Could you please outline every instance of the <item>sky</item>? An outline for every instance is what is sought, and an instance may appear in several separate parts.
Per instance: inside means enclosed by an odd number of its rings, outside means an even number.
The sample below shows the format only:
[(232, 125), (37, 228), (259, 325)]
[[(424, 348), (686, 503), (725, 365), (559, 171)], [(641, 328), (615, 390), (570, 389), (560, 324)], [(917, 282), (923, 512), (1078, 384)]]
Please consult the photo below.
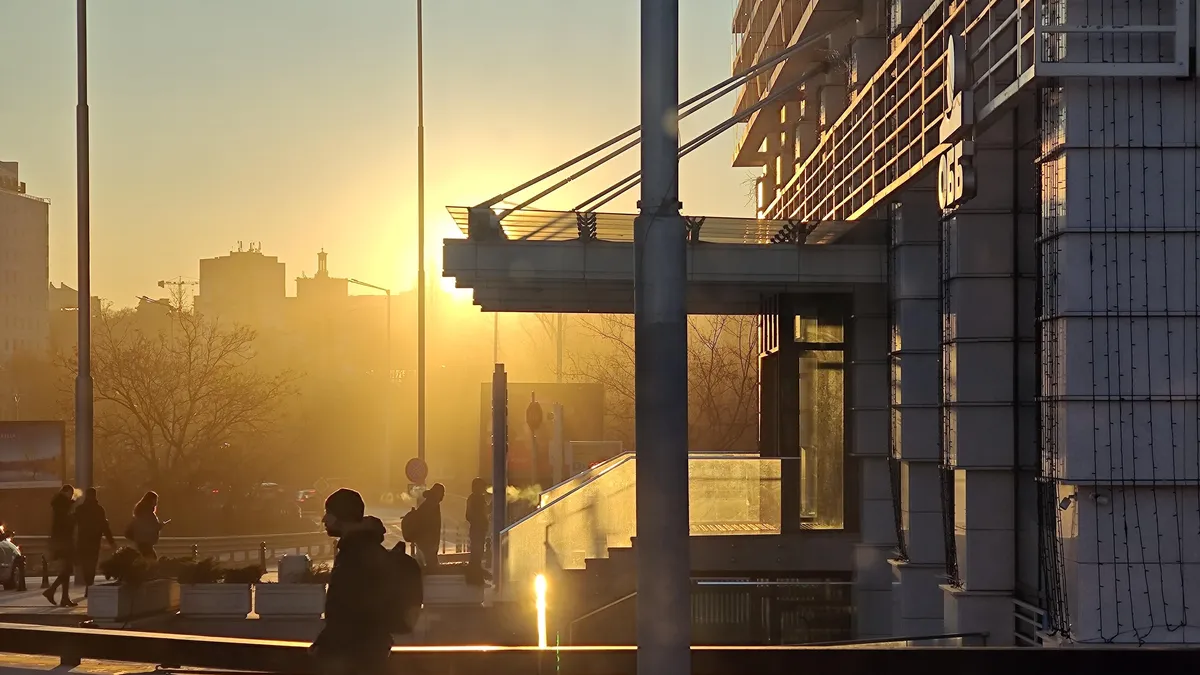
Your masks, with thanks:
[[(93, 293), (121, 305), (135, 304), (137, 295), (160, 295), (157, 280), (198, 277), (198, 258), (221, 255), (253, 241), (286, 263), (289, 278), (315, 272), (317, 250), (328, 251), (330, 272), (401, 290), (416, 286), (416, 0), (103, 0), (89, 4), (92, 267)], [(440, 275), (441, 238), (459, 235), (444, 207), (479, 203), (638, 123), (639, 0), (429, 0), (424, 9), (427, 266), (431, 277)], [(18, 161), (29, 192), (51, 200), (50, 280), (76, 284), (75, 106), (76, 98), (75, 2), (71, 0), (3, 0), (0, 4), (0, 160)], [(730, 75), (732, 0), (681, 1), (681, 100)], [(729, 167), (735, 139), (730, 131), (686, 158), (681, 167), (681, 197), (687, 214), (752, 216), (746, 170)], [(621, 162), (538, 203), (541, 208), (569, 208), (637, 167), (636, 149)], [(730, 96), (682, 124), (684, 141), (728, 117), (734, 102)], [(636, 190), (606, 208), (635, 212)]]

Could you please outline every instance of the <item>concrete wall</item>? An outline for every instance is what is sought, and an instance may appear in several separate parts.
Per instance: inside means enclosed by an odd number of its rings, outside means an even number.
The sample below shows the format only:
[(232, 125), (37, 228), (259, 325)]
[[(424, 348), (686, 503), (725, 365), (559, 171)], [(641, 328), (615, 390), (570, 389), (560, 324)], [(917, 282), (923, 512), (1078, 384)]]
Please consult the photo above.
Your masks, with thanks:
[[(1043, 461), (1055, 489), (1043, 502), (1044, 515), (1058, 519), (1059, 550), (1050, 567), (1066, 607), (1052, 607), (1055, 624), (1078, 642), (1200, 643), (1200, 626), (1195, 627), (1200, 599), (1200, 418), (1200, 388), (1200, 178), (1200, 91), (1195, 80), (1147, 79), (1069, 80), (1043, 94), (1043, 146), (1052, 151), (1040, 168), (1044, 201), (1042, 253), (1046, 275), (1043, 291)], [(1151, 3), (1116, 2), (1116, 20), (1148, 25), (1161, 22)], [(1146, 40), (1118, 51), (1117, 60), (1137, 62), (1157, 55), (1157, 46)], [(1076, 15), (1098, 15), (1099, 1), (1078, 2)], [(1154, 54), (1128, 53), (1139, 48)]]

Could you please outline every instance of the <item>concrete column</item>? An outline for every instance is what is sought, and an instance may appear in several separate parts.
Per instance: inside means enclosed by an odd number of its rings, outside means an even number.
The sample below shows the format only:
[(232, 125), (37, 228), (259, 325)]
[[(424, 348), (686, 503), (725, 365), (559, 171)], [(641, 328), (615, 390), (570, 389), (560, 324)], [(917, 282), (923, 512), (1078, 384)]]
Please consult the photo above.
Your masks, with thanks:
[(1034, 421), (1020, 400), (1031, 399), (1035, 368), (1027, 335), (1032, 332), (1034, 287), (1021, 273), (1031, 265), (1037, 208), (1033, 150), (1016, 150), (1037, 145), (1025, 142), (1033, 135), (1032, 106), (1012, 112), (976, 140), (979, 183), (978, 194), (943, 221), (942, 251), (943, 337), (943, 451), (952, 472), (953, 538), (958, 577), (944, 587), (945, 628), (951, 632), (987, 632), (990, 644), (1003, 645), (1013, 642), (1013, 596), (1015, 577), (1015, 470), (1021, 444), (1033, 438)]
[(860, 18), (855, 23), (855, 31), (850, 50), (853, 64), (853, 71), (850, 85), (856, 91), (873, 76), (888, 55), (887, 34), (887, 26), (883, 0), (862, 0)]
[(789, 102), (780, 107), (780, 150), (776, 165), (779, 186), (786, 186), (795, 174), (797, 155), (797, 126), (799, 118), (801, 104), (797, 102)]
[(851, 323), (847, 381), (850, 387), (849, 455), (857, 465), (859, 474), (859, 519), (861, 538), (855, 549), (856, 636), (864, 638), (892, 636), (892, 576), (889, 561), (896, 547), (895, 520), (889, 473), (887, 429), (889, 414), (888, 383), (888, 337), (886, 289), (881, 286), (866, 286), (856, 289)]
[(806, 86), (803, 91), (804, 99), (800, 106), (798, 121), (795, 128), (796, 159), (797, 167), (805, 161), (815, 148), (819, 139), (818, 130), (819, 116), (817, 94), (818, 89)]
[(941, 345), (939, 243), (942, 216), (933, 189), (919, 188), (907, 191), (899, 204), (892, 206), (891, 265), (892, 329), (891, 360), (892, 376), (891, 405), (892, 457), (899, 461), (898, 476), (904, 556), (892, 560), (895, 631), (897, 635), (937, 634), (943, 631), (943, 594), (940, 588), (946, 577), (944, 527), (939, 468), (941, 444)]
[[(1043, 516), (1057, 517), (1062, 557), (1053, 571), (1057, 587), (1066, 592), (1066, 614), (1054, 615), (1057, 624), (1070, 626), (1070, 639), (1082, 643), (1197, 644), (1200, 638), (1200, 496), (1196, 482), (1200, 468), (1200, 217), (1200, 90), (1195, 79), (1064, 79), (1062, 87), (1044, 92), (1044, 143), (1053, 153), (1040, 165), (1046, 208), (1041, 249), (1046, 272), (1042, 318), (1043, 368), (1056, 376), (1043, 379), (1043, 460), (1058, 491), (1043, 506)], [(1129, 12), (1130, 23), (1158, 23), (1162, 16)], [(1130, 61), (1148, 60), (1132, 53)]]

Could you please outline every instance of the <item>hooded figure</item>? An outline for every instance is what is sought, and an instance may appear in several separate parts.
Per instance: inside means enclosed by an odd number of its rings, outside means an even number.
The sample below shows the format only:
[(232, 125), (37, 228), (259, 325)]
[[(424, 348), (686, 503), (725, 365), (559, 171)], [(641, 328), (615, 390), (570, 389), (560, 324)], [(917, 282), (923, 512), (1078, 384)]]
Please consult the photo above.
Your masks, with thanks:
[(385, 620), (389, 610), (381, 585), (387, 561), (386, 550), (382, 545), (387, 529), (377, 517), (364, 517), (364, 502), (358, 492), (343, 488), (332, 494), (326, 501), (323, 523), (329, 535), (339, 539), (326, 597), (325, 626), (313, 645), (312, 650), (322, 673), (368, 675), (386, 672), (387, 662), (393, 642)]
[(422, 502), (412, 514), (416, 521), (414, 529), (416, 533), (411, 543), (415, 544), (421, 556), (423, 564), (426, 569), (432, 569), (438, 567), (438, 552), (442, 541), (441, 504), (445, 495), (445, 486), (440, 483), (435, 483), (424, 493)]
[[(52, 604), (68, 607), (76, 606), (69, 596), (69, 584), (75, 557), (75, 539), (76, 525), (74, 488), (70, 485), (64, 485), (51, 501), (52, 518), (49, 542), (49, 551), (52, 559), (58, 567), (58, 576), (43, 594)], [(55, 600), (55, 594), (60, 586), (62, 590), (61, 604)]]

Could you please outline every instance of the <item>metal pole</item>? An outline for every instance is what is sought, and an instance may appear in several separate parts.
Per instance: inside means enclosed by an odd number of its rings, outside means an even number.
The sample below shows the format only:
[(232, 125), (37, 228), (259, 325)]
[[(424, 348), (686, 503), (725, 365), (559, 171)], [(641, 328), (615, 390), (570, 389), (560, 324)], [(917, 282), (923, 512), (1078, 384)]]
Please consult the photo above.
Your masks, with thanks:
[(678, 0), (641, 0), (641, 159), (642, 191), (635, 231), (635, 308), (637, 596), (637, 672), (661, 675), (688, 675), (691, 671), (690, 650), (691, 624), (687, 432), (687, 396), (686, 237), (678, 197)]
[(493, 322), (493, 363), (499, 363), (499, 313), (497, 312), (493, 314), (494, 321)]
[(557, 314), (556, 335), (556, 383), (563, 383), (563, 364), (564, 342), (564, 328), (565, 318), (563, 314)]
[(493, 492), (492, 507), (492, 568), (493, 586), (498, 595), (502, 590), (502, 578), (501, 567), (503, 559), (501, 541), (501, 535), (507, 523), (506, 493), (507, 483), (507, 376), (503, 364), (496, 363), (492, 385), (492, 452), (493, 456), (492, 479)]
[(385, 316), (386, 328), (385, 384), (386, 388), (384, 400), (385, 407), (384, 422), (384, 453), (383, 462), (385, 486), (385, 493), (390, 493), (393, 488), (394, 481), (392, 461), (393, 450), (392, 439), (392, 417), (396, 411), (393, 402), (393, 393), (392, 326), (391, 310), (392, 306), (391, 290), (384, 290), (387, 304)]
[(93, 485), (93, 382), (91, 374), (90, 205), (90, 183), (89, 118), (87, 95), (87, 18), (86, 0), (77, 0), (77, 81), (78, 91), (77, 114), (77, 210), (78, 306), (78, 368), (75, 390), (75, 445), (76, 483), (79, 488), (84, 489)]
[(417, 87), (418, 123), (417, 153), (418, 171), (418, 215), (417, 219), (418, 235), (418, 386), (417, 456), (424, 461), (426, 452), (426, 311), (425, 232), (424, 156), (423, 91), (423, 13), (422, 0), (416, 0), (417, 24)]

